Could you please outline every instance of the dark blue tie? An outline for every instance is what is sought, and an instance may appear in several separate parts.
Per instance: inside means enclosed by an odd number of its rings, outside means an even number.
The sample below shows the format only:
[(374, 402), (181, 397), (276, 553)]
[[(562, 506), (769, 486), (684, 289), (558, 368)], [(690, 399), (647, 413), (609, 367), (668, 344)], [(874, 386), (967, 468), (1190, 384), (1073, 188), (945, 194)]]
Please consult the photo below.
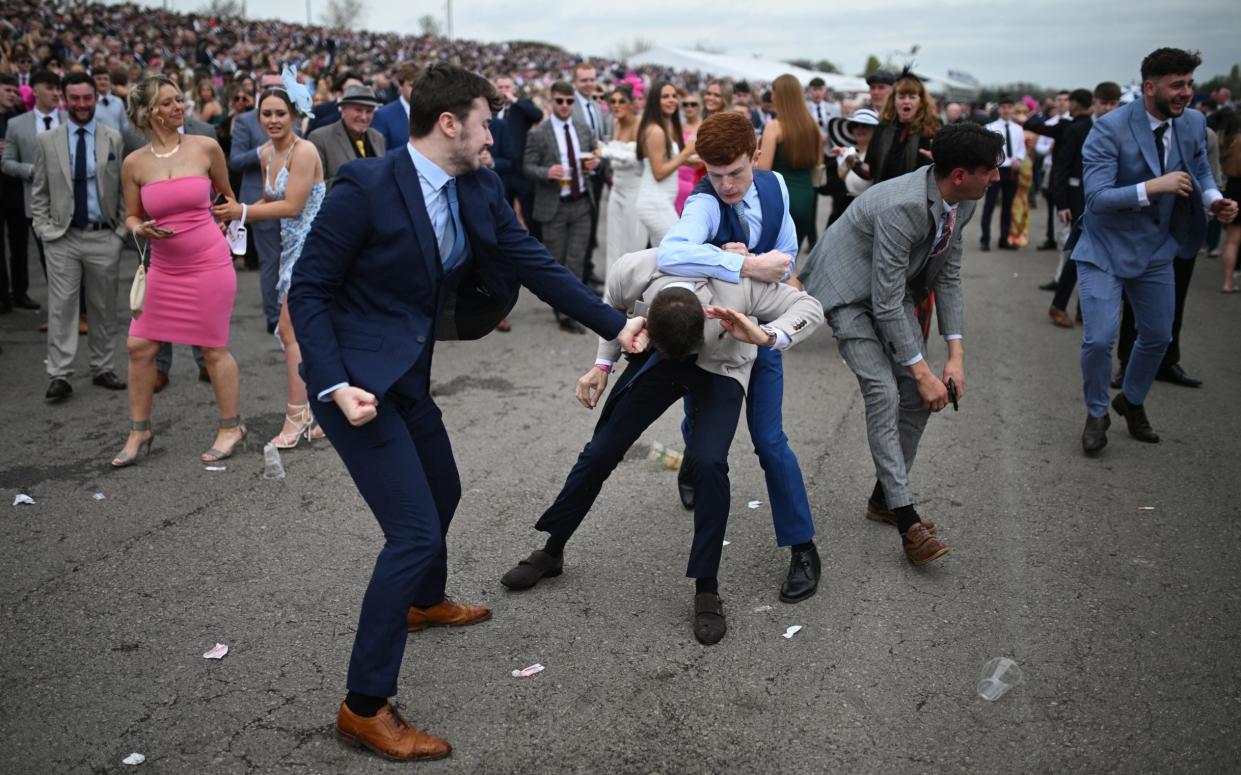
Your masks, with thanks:
[(73, 178), (74, 182), (74, 209), (72, 224), (77, 227), (83, 227), (89, 224), (87, 186), (87, 160), (86, 129), (78, 128)]
[(1161, 175), (1165, 173), (1165, 156), (1166, 150), (1164, 140), (1169, 124), (1164, 123), (1154, 130), (1155, 142)]

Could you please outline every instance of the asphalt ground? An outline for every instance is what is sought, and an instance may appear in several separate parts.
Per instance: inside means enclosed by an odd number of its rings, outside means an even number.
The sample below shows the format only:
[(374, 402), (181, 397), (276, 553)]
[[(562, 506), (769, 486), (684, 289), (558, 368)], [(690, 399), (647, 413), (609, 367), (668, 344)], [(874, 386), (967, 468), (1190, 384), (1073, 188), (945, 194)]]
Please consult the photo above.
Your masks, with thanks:
[[(284, 402), (282, 355), (259, 317), (257, 273), (242, 272), (231, 342), (242, 372), (243, 411), (254, 443), (217, 473), (196, 458), (213, 440), (214, 404), (185, 347), (178, 347), (170, 387), (155, 398), (155, 453), (127, 471), (108, 470), (126, 432), (126, 396), (89, 385), (83, 341), (71, 400), (45, 405), (44, 342), (34, 313), (0, 315), (1, 510), (0, 759), (5, 773), (149, 772), (172, 773), (568, 772), (599, 773), (815, 772), (1235, 772), (1241, 753), (1236, 721), (1241, 708), (1237, 485), (1238, 299), (1218, 294), (1218, 263), (1202, 258), (1189, 297), (1181, 362), (1206, 385), (1197, 391), (1157, 383), (1146, 404), (1162, 444), (1138, 444), (1114, 419), (1108, 448), (1098, 460), (1081, 456), (1080, 332), (1053, 328), (1046, 317), (1053, 252), (979, 253), (972, 223), (963, 273), (967, 302), (965, 399), (930, 421), (912, 478), (921, 511), (935, 520), (952, 555), (920, 570), (905, 562), (895, 530), (862, 518), (873, 479), (858, 388), (826, 329), (786, 355), (784, 424), (805, 473), (825, 567), (819, 593), (797, 606), (777, 601), (788, 553), (775, 547), (762, 474), (742, 423), (732, 454), (732, 511), (720, 579), (730, 632), (720, 645), (701, 647), (691, 634), (692, 584), (684, 576), (692, 519), (677, 503), (674, 473), (634, 452), (615, 472), (566, 555), (565, 574), (523, 594), (506, 592), (498, 577), (542, 542), (532, 523), (555, 495), (596, 419), (573, 400), (574, 381), (593, 361), (594, 337), (561, 333), (547, 308), (527, 294), (512, 315), (513, 332), (436, 346), (433, 385), (454, 445), (465, 492), (450, 534), (450, 595), (494, 608), (493, 620), (473, 627), (410, 635), (397, 699), (412, 722), (454, 744), (451, 758), (421, 765), (395, 764), (341, 746), (332, 735), (361, 597), (382, 538), (376, 524), (328, 443), (284, 453), (286, 480), (262, 480), (261, 442), (278, 430)], [(1026, 681), (994, 704), (974, 694), (980, 668), (993, 655), (1016, 659)], [(675, 409), (642, 437), (679, 447)], [(218, 641), (232, 649), (221, 662), (201, 656)], [(509, 671), (538, 662), (546, 671), (518, 680)], [(941, 366), (944, 345), (933, 336), (930, 361)], [(120, 764), (131, 751), (146, 755), (138, 769)], [(121, 277), (128, 279), (137, 257), (126, 253)], [(20, 492), (36, 503), (9, 506)]]

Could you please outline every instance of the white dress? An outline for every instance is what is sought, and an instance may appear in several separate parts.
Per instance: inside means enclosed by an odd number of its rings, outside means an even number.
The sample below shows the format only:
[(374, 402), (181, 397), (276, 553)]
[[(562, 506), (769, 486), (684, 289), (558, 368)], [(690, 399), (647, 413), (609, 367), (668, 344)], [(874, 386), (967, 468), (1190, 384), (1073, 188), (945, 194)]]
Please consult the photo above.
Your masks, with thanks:
[[(641, 183), (638, 192), (638, 205), (637, 209), (639, 220), (648, 232), (652, 246), (658, 246), (666, 234), (678, 219), (675, 202), (678, 191), (678, 177), (675, 171), (660, 181), (656, 181), (649, 159), (644, 159)], [(681, 152), (679, 146), (675, 141), (672, 145), (671, 156), (675, 156)]]
[(638, 217), (637, 205), (643, 173), (643, 163), (636, 160), (636, 143), (613, 140), (605, 144), (602, 151), (604, 158), (610, 159), (612, 171), (612, 186), (609, 196), (606, 214), (606, 257), (608, 270), (622, 255), (644, 249), (648, 241), (648, 233)]

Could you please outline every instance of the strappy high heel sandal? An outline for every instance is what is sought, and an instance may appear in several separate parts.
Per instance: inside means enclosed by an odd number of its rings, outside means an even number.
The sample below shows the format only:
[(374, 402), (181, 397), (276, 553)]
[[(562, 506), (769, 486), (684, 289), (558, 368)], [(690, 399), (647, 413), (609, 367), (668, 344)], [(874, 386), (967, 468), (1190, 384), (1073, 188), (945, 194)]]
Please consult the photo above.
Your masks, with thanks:
[(210, 463), (218, 462), (231, 457), (239, 446), (244, 447), (247, 434), (247, 430), (241, 422), (240, 415), (231, 418), (220, 420), (218, 427), (222, 429), (239, 428), (239, 435), (232, 445), (225, 452), (214, 447), (203, 453), (200, 457), (203, 462)]
[(322, 431), (310, 410), (309, 403), (304, 404), (287, 404), (286, 421), (294, 426), (294, 431), (287, 433), (281, 433), (271, 439), (270, 444), (279, 449), (293, 449), (304, 438), (309, 442), (324, 436)]
[(150, 429), (150, 419), (142, 421), (130, 421), (131, 431), (144, 432), (150, 434), (139, 445), (135, 456), (131, 457), (122, 450), (111, 462), (112, 468), (122, 468), (135, 465), (138, 459), (144, 455), (149, 455), (152, 447), (154, 436)]

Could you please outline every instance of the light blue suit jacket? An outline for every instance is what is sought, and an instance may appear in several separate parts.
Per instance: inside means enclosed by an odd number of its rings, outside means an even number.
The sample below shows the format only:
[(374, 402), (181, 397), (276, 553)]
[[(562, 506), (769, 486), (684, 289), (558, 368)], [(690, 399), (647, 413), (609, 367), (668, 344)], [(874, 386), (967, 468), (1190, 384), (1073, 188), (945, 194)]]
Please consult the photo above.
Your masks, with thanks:
[(1205, 119), (1197, 110), (1187, 110), (1172, 122), (1174, 146), (1168, 149), (1169, 171), (1184, 170), (1193, 178), (1193, 193), (1178, 206), (1175, 195), (1151, 196), (1143, 208), (1135, 186), (1161, 174), (1154, 136), (1141, 98), (1097, 120), (1083, 147), (1083, 185), (1086, 201), (1082, 233), (1072, 255), (1073, 260), (1090, 263), (1118, 277), (1135, 277), (1160, 264), (1166, 263), (1179, 256), (1194, 256), (1205, 234), (1204, 192), (1216, 188), (1207, 159)]

